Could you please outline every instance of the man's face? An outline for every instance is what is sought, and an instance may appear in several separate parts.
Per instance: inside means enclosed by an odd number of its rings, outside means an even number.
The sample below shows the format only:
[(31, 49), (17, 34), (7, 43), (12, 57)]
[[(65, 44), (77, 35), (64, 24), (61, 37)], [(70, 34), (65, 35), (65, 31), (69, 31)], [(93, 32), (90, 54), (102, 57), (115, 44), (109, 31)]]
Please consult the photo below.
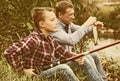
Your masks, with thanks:
[(57, 22), (55, 13), (51, 11), (51, 12), (49, 11), (45, 11), (45, 20), (43, 21), (45, 30), (47, 31), (45, 32), (51, 33), (49, 32), (54, 32), (56, 30), (57, 26)]
[(73, 23), (74, 17), (75, 19), (74, 14), (74, 9), (72, 8), (67, 8), (65, 13), (64, 14), (60, 14), (59, 17), (59, 18), (64, 24), (69, 25), (72, 21)]

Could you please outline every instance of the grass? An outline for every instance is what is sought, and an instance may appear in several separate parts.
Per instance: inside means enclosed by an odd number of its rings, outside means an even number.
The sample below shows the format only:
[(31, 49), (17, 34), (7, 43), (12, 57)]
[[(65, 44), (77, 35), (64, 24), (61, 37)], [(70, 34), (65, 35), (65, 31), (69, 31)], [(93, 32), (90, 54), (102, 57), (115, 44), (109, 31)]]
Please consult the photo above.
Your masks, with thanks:
[[(37, 77), (29, 78), (24, 75), (20, 76), (17, 72), (14, 72), (6, 61), (5, 58), (1, 57), (0, 64), (1, 68), (0, 69), (0, 81), (49, 81), (51, 80), (40, 78), (39, 76)], [(105, 57), (102, 59), (102, 63), (104, 68), (105, 69), (108, 80), (109, 81), (120, 81), (120, 66), (118, 63), (117, 65), (118, 61), (116, 61), (112, 58), (111, 57), (107, 58), (109, 57)], [(81, 80), (79, 81), (86, 81), (86, 76), (83, 76), (82, 72), (83, 73), (82, 71), (80, 72), (81, 74), (76, 73), (77, 77)], [(58, 79), (53, 77), (53, 79), (51, 81), (62, 81), (62, 78), (61, 78), (58, 80)]]
[[(0, 81), (62, 81), (62, 79), (60, 76), (58, 80), (58, 77), (59, 75), (52, 77), (52, 79), (50, 80), (43, 78), (39, 77), (41, 76), (31, 78), (24, 76), (26, 75), (21, 75), (14, 71), (13, 70), (9, 64), (7, 63), (5, 58), (1, 57), (0, 64), (1, 68), (0, 69)], [(75, 75), (77, 75), (80, 80), (81, 78), (81, 81), (84, 81), (86, 77), (84, 77), (82, 73), (84, 72), (80, 72), (80, 74), (75, 73), (77, 74)], [(80, 75), (80, 76), (79, 77), (79, 75)], [(55, 77), (56, 77), (56, 78), (55, 79)]]
[(120, 60), (116, 60), (111, 57), (108, 58), (106, 57), (105, 56), (102, 62), (104, 68), (106, 72), (106, 75), (108, 79), (108, 81), (120, 81), (120, 63), (119, 62)]

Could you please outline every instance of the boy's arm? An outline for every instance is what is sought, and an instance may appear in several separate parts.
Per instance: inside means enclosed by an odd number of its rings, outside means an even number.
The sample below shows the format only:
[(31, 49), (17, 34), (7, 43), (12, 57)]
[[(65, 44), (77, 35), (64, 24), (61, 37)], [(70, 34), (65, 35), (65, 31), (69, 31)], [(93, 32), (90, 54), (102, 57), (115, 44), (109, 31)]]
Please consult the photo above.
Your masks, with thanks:
[[(56, 47), (55, 54), (58, 54), (55, 56), (59, 55), (58, 59), (60, 60), (61, 58), (64, 59), (72, 57), (77, 55), (79, 54), (76, 54), (67, 50), (56, 42), (55, 41), (56, 45), (55, 49)], [(77, 59), (73, 59), (73, 61), (75, 61), (80, 64), (83, 64), (83, 58), (81, 57)]]
[(33, 38), (27, 38), (18, 43), (14, 44), (7, 49), (5, 50), (4, 55), (10, 65), (14, 67), (15, 69), (20, 70), (24, 69), (24, 60), (23, 60), (26, 55), (29, 54), (34, 51), (34, 47), (36, 46), (34, 40), (31, 39)]
[(54, 55), (55, 54), (56, 57), (58, 54), (59, 58), (68, 58), (74, 56), (75, 54), (70, 52), (63, 47), (56, 41), (54, 41), (55, 51)]

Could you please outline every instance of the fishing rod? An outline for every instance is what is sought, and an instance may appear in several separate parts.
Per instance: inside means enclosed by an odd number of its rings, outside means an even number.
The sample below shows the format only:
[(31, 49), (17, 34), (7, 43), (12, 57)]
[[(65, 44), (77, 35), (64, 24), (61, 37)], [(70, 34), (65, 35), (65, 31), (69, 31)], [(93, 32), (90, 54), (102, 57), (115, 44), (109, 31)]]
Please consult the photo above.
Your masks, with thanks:
[(67, 62), (71, 60), (76, 59), (80, 57), (82, 57), (86, 55), (88, 55), (95, 52), (109, 47), (120, 43), (120, 40), (117, 41), (112, 43), (98, 48), (94, 49), (90, 51), (84, 52), (75, 56), (68, 58), (65, 60)]
[(56, 62), (55, 62), (49, 66), (45, 66), (43, 69), (45, 70), (60, 64), (62, 64), (75, 59), (88, 55), (100, 50), (107, 48), (120, 43), (120, 40), (117, 41), (112, 43), (98, 48), (85, 52), (78, 54), (75, 56), (73, 56), (69, 58), (61, 60), (59, 60)]

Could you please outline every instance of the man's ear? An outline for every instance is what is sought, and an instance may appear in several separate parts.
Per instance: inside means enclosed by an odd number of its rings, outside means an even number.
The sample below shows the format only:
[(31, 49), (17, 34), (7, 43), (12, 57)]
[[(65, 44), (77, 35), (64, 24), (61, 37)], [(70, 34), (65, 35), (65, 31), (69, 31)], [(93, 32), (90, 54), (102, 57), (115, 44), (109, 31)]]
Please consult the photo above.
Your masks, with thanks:
[(62, 13), (58, 13), (58, 17), (61, 18), (62, 18), (63, 14)]
[(44, 21), (39, 21), (39, 26), (43, 28), (45, 27)]

